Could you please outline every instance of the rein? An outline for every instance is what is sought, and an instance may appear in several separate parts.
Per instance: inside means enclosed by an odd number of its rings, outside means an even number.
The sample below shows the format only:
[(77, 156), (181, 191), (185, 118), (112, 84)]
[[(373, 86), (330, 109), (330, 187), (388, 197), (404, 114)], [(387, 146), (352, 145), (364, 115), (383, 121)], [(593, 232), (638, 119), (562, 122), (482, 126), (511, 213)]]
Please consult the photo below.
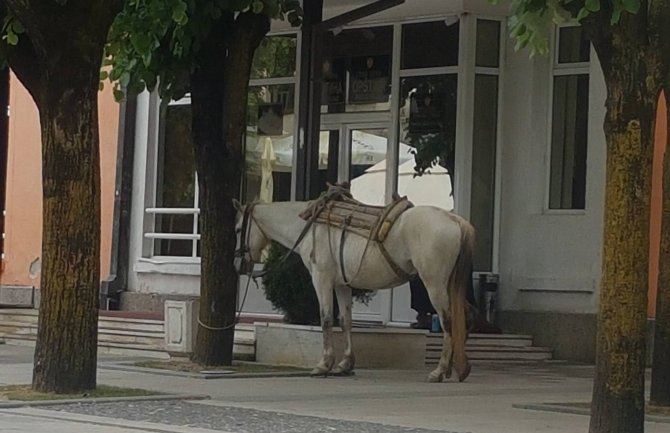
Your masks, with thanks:
[(241, 231), (240, 246), (234, 253), (235, 257), (239, 257), (240, 261), (238, 272), (239, 275), (246, 274), (248, 278), (242, 302), (233, 323), (223, 327), (214, 327), (204, 324), (199, 317), (197, 321), (200, 326), (211, 331), (224, 331), (235, 327), (239, 322), (251, 281), (259, 288), (258, 279), (275, 272), (286, 262), (291, 254), (295, 252), (313, 226), (317, 219), (326, 208), (326, 204), (330, 199), (331, 195), (325, 195), (317, 200), (318, 204), (315, 212), (311, 215), (300, 234), (293, 245), (272, 268), (263, 270), (258, 272), (253, 272), (253, 264), (249, 271), (245, 272), (247, 263), (246, 254), (249, 254), (249, 263), (251, 263), (249, 242), (251, 234), (251, 225), (255, 222), (258, 228), (266, 239), (270, 239), (260, 225), (253, 215), (253, 211), (258, 202), (251, 203), (244, 208)]
[[(273, 268), (256, 272), (252, 271), (246, 273), (258, 286), (257, 279), (277, 271), (288, 259), (291, 254), (294, 253), (305, 238), (313, 224), (326, 207), (322, 207), (310, 217), (305, 226), (291, 248), (286, 252)], [(248, 245), (251, 231), (251, 222), (255, 222), (257, 227), (266, 238), (270, 239), (265, 233), (253, 215), (253, 209), (257, 203), (253, 203), (245, 207), (243, 215), (241, 247), (236, 251), (236, 255), (241, 255), (243, 263), (245, 262), (244, 254), (250, 253), (250, 249)], [(241, 265), (240, 271), (245, 270)]]

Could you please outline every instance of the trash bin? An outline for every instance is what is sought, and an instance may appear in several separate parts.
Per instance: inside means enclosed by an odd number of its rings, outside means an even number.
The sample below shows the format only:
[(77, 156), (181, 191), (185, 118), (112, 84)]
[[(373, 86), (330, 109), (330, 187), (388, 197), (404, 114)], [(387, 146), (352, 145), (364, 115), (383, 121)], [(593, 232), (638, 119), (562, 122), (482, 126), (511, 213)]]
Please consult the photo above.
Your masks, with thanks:
[(494, 324), (497, 305), (498, 285), (498, 274), (482, 273), (479, 276), (479, 293), (480, 297), (479, 301), (480, 308), (480, 312), (485, 318), (487, 322)]

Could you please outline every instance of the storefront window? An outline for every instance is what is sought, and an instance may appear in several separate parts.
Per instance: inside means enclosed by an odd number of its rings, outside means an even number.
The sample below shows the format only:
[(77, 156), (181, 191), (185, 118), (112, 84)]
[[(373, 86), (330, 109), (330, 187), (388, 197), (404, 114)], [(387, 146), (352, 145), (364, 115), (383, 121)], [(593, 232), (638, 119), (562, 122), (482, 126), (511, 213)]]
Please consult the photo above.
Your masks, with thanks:
[(366, 111), (384, 111), (390, 109), (391, 61), (393, 46), (393, 28), (388, 26), (346, 30), (336, 34), (330, 32), (325, 35), (324, 50), (322, 100), (322, 112), (327, 113)]
[(246, 149), (246, 198), (248, 202), (258, 200), (264, 202), (287, 201), (291, 199), (291, 176), (293, 164), (294, 134), (295, 119), (294, 104), (295, 86), (292, 84), (280, 85), (254, 86), (249, 89), (248, 99)]
[(247, 202), (256, 201), (266, 202), (287, 201), (291, 199), (292, 177), (295, 143), (295, 122), (296, 62), (297, 36), (294, 34), (266, 36), (255, 53), (247, 102), (247, 124), (245, 156), (244, 197)]
[(294, 77), (296, 72), (296, 61), (297, 39), (295, 34), (283, 35), (265, 37), (255, 52), (251, 73), (251, 79), (259, 79), (285, 77)]
[[(162, 122), (163, 128), (158, 150), (156, 208), (193, 208), (195, 204), (196, 178), (195, 171), (195, 162), (191, 134), (191, 107), (187, 104), (171, 104), (166, 107)], [(166, 234), (194, 234), (194, 214), (155, 214), (155, 232)], [(192, 256), (194, 240), (177, 239), (154, 239), (154, 255), (163, 256)]]
[(458, 64), (459, 46), (459, 23), (458, 18), (429, 22), (403, 25), (402, 32), (402, 46), (401, 69), (416, 69), (437, 67), (454, 66)]
[(589, 77), (589, 64), (590, 44), (581, 27), (572, 26), (558, 28), (556, 45), (557, 54), (553, 72), (552, 126), (551, 145), (550, 182), (549, 209), (584, 209), (586, 198), (586, 165), (588, 137)]
[[(403, 195), (407, 194), (417, 204), (434, 205), (448, 209), (453, 209), (454, 199), (453, 195), (455, 166), (455, 148), (457, 89), (457, 74), (408, 77), (401, 80), (400, 130), (400, 140), (398, 178), (398, 194)], [(415, 170), (417, 166), (427, 171), (422, 177), (415, 177)], [(408, 190), (417, 191), (412, 195)]]

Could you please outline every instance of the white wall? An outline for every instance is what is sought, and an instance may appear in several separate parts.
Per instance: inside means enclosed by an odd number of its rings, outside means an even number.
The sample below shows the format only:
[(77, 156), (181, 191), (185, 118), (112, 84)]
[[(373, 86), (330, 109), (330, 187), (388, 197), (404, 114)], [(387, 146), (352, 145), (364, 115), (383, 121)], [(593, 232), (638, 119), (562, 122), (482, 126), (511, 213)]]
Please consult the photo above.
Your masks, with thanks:
[(547, 311), (582, 313), (595, 313), (600, 279), (605, 170), (605, 140), (603, 131), (604, 107), (606, 93), (601, 70), (593, 50), (591, 54), (590, 107), (587, 159), (586, 209), (582, 211), (546, 211), (546, 201), (549, 165), (549, 120), (551, 77), (551, 58), (539, 55), (530, 60), (528, 51), (515, 52), (511, 39), (508, 44), (504, 77), (502, 131), (502, 180), (500, 246), (500, 307), (505, 310)]

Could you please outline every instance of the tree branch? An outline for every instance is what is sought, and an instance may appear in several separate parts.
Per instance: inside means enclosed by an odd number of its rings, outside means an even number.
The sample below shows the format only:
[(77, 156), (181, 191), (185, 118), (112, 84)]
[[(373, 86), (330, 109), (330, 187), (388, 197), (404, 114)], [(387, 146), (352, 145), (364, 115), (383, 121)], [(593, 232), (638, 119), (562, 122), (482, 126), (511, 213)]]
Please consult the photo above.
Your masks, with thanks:
[[(26, 35), (20, 35), (18, 44), (14, 46), (7, 44), (5, 40), (0, 40), (0, 59), (4, 59), (37, 103), (36, 97), (39, 93), (39, 67), (35, 53), (30, 40)], [(3, 4), (0, 8), (0, 22), (2, 22), (8, 13), (7, 7)]]

